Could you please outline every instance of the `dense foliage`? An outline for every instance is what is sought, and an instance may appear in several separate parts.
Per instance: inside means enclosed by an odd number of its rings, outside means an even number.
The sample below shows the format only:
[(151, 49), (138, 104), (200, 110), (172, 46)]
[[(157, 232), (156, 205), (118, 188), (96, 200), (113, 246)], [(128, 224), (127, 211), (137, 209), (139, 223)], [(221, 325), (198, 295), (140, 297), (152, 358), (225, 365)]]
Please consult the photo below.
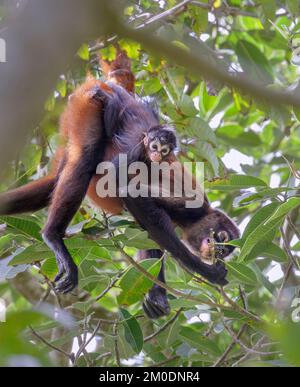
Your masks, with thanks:
[[(80, 280), (78, 294), (59, 296), (53, 292), (53, 282), (57, 269), (54, 256), (42, 241), (40, 232), (48, 213), (43, 210), (33, 215), (1, 217), (0, 252), (0, 296), (7, 306), (7, 323), (0, 323), (0, 365), (142, 365), (231, 366), (244, 365), (269, 366), (300, 365), (299, 281), (300, 221), (299, 173), (300, 165), (300, 112), (292, 107), (255, 99), (251, 95), (212, 79), (200, 79), (167, 59), (153, 56), (137, 42), (120, 37), (105, 37), (96, 42), (84, 42), (68, 71), (62, 74), (45, 105), (45, 115), (39, 126), (31, 129), (31, 136), (19, 157), (6, 168), (1, 190), (28, 182), (45, 174), (57, 144), (58, 121), (68, 96), (83, 79), (88, 71), (101, 78), (98, 54), (107, 59), (114, 59), (115, 50), (111, 40), (125, 50), (131, 59), (138, 94), (156, 96), (160, 107), (162, 120), (176, 124), (180, 139), (180, 160), (185, 161), (204, 161), (206, 191), (211, 202), (234, 218), (242, 231), (242, 238), (236, 242), (238, 248), (227, 266), (229, 283), (223, 290), (196, 280), (167, 257), (167, 283), (173, 290), (169, 297), (172, 315), (153, 322), (145, 318), (141, 305), (144, 295), (152, 284), (130, 261), (137, 251), (155, 245), (125, 212), (121, 217), (104, 215), (85, 200), (69, 228), (66, 243), (79, 266)], [(169, 14), (151, 22), (157, 36), (189, 52), (194, 50), (216, 65), (274, 90), (279, 86), (298, 93), (300, 18), (298, 1), (219, 0), (215, 1), (190, 1)], [(127, 2), (123, 13), (128, 24), (143, 29), (151, 18), (173, 8), (178, 3), (174, 0), (154, 1), (140, 0)], [(157, 275), (161, 263), (146, 259), (141, 265), (150, 274)]]

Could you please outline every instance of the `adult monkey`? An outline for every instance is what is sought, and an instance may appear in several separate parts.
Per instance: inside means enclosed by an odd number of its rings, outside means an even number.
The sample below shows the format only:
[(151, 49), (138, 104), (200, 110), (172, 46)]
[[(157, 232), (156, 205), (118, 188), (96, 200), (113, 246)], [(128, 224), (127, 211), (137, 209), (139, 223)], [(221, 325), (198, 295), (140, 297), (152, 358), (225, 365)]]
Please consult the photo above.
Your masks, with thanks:
[[(125, 92), (94, 79), (89, 79), (74, 92), (61, 119), (61, 135), (65, 142), (57, 151), (52, 171), (47, 177), (0, 195), (0, 214), (10, 214), (28, 211), (35, 211), (50, 204), (48, 220), (43, 232), (43, 238), (55, 254), (59, 270), (56, 278), (58, 291), (65, 293), (72, 290), (77, 284), (78, 278), (77, 268), (64, 244), (63, 239), (66, 228), (80, 205), (86, 193), (98, 206), (111, 213), (120, 213), (125, 205), (138, 222), (149, 232), (150, 237), (158, 243), (160, 247), (169, 251), (183, 266), (202, 275), (212, 282), (225, 285), (226, 268), (221, 261), (214, 265), (209, 265), (201, 261), (199, 254), (209, 252), (209, 237), (213, 231), (217, 242), (224, 242), (238, 237), (239, 233), (237, 227), (225, 214), (211, 208), (206, 197), (202, 207), (198, 209), (186, 209), (183, 202), (148, 198), (101, 198), (95, 193), (99, 176), (94, 175), (99, 162), (112, 159), (121, 152), (127, 153), (134, 143), (144, 131), (159, 124), (157, 116), (150, 108), (136, 101), (131, 96), (128, 116), (124, 115), (110, 129), (108, 124), (103, 127), (103, 105), (112, 97), (117, 96), (117, 99), (127, 101), (129, 95)], [(147, 314), (154, 318), (168, 313), (169, 309), (165, 291), (161, 288), (155, 285), (146, 299), (144, 307)], [(123, 83), (129, 91), (133, 91), (133, 77), (129, 67), (124, 66), (124, 57), (121, 52), (110, 68), (108, 78), (116, 83)], [(174, 230), (173, 222), (183, 229), (185, 242), (198, 254), (192, 253), (178, 238)], [(222, 246), (218, 254), (218, 258), (224, 258), (232, 251), (232, 247)], [(143, 254), (157, 258), (161, 256), (161, 251), (156, 250)], [(163, 268), (158, 278), (164, 282)], [(107, 119), (108, 113), (104, 111), (104, 123)], [(112, 139), (107, 136), (107, 131), (112, 133)], [(117, 130), (117, 137), (113, 132)]]

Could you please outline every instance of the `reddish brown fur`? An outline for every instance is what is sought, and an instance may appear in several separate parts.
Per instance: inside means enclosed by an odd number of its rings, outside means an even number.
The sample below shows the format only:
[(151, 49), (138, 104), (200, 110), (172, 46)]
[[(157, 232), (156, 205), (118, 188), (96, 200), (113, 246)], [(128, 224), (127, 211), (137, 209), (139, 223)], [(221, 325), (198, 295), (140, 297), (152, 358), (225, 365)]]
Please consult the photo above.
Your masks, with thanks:
[(117, 55), (114, 61), (110, 62), (106, 60), (100, 59), (100, 63), (104, 74), (107, 79), (121, 86), (131, 93), (134, 93), (135, 85), (134, 87), (135, 78), (131, 70), (131, 64), (130, 60), (127, 56), (126, 53), (118, 48), (117, 51)]

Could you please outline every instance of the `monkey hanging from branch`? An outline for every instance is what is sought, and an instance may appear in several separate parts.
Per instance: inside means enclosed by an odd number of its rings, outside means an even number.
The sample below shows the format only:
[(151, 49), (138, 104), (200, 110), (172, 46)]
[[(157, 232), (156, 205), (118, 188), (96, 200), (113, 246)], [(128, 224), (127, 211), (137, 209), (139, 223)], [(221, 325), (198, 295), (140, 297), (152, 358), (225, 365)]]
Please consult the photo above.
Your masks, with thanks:
[[(225, 285), (227, 272), (223, 259), (233, 251), (234, 247), (224, 243), (239, 237), (239, 230), (233, 221), (222, 212), (211, 207), (206, 196), (200, 208), (186, 208), (185, 203), (186, 198), (144, 197), (98, 197), (96, 187), (100, 177), (96, 173), (97, 165), (105, 160), (115, 162), (120, 153), (129, 155), (129, 163), (142, 160), (148, 163), (165, 161), (170, 163), (175, 161), (176, 138), (174, 128), (160, 124), (157, 112), (151, 105), (134, 97), (134, 79), (128, 58), (122, 51), (118, 51), (116, 60), (111, 63), (102, 61), (102, 67), (109, 82), (104, 82), (90, 77), (73, 92), (60, 119), (60, 134), (63, 144), (57, 149), (49, 175), (36, 181), (10, 191), (0, 194), (0, 214), (12, 214), (35, 211), (48, 206), (48, 218), (41, 235), (55, 255), (58, 267), (58, 273), (55, 279), (57, 292), (68, 293), (78, 285), (78, 269), (64, 243), (65, 231), (86, 195), (99, 207), (108, 213), (119, 214), (126, 208), (135, 219), (148, 233), (161, 249), (144, 251), (139, 252), (139, 258), (161, 258), (164, 249), (185, 268), (201, 275), (211, 282), (220, 285)], [(150, 318), (156, 318), (168, 314), (170, 309), (165, 289), (155, 284), (146, 297), (143, 305), (145, 311)], [(216, 243), (217, 248), (213, 251), (215, 262), (207, 264), (207, 260), (212, 254), (212, 246)], [(175, 231), (176, 225), (184, 232), (181, 241)], [(157, 278), (164, 282), (164, 264)]]

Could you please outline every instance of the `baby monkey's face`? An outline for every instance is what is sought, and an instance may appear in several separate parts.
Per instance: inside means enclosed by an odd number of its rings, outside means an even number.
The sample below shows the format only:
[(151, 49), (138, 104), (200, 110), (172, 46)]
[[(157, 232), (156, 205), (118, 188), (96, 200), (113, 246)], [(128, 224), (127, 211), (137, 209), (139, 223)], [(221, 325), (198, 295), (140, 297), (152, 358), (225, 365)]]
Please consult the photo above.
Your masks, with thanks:
[(151, 128), (145, 136), (144, 140), (144, 144), (146, 149), (146, 153), (148, 158), (151, 162), (160, 162), (166, 160), (173, 152), (176, 147), (177, 143), (176, 136), (173, 128), (171, 128), (164, 126), (161, 125)]

